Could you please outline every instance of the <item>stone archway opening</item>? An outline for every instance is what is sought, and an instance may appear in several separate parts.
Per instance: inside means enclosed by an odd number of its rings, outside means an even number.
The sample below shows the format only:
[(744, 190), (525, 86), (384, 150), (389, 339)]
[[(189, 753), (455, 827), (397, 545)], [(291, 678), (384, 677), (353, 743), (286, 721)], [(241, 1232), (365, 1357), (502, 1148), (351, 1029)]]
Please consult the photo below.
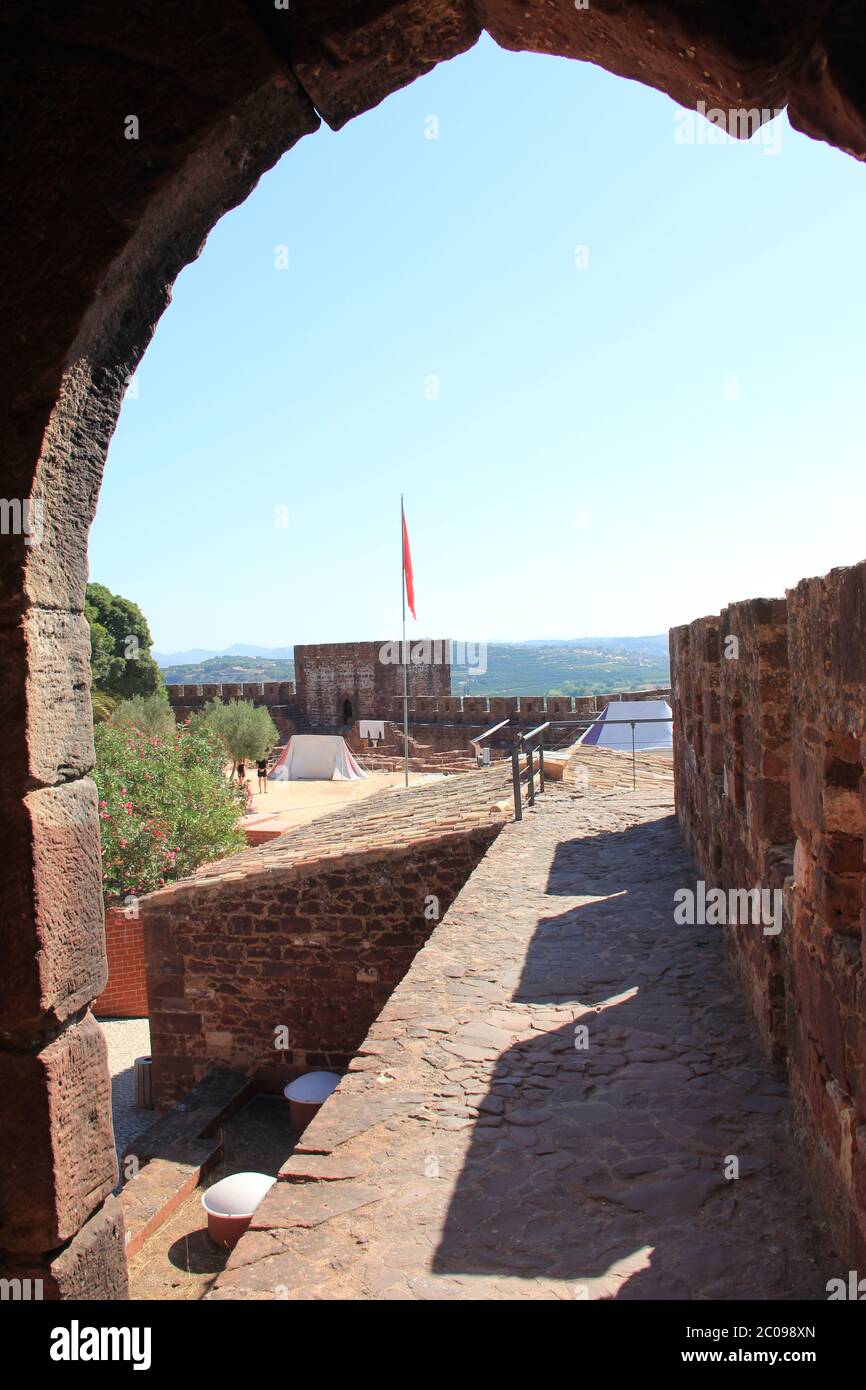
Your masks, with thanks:
[(0, 1245), (5, 1276), (43, 1279), (47, 1298), (118, 1298), (126, 1290), (122, 1224), (112, 1193), (115, 1171), (104, 1044), (88, 1007), (105, 985), (103, 920), (88, 674), (88, 631), (83, 612), (87, 532), (94, 514), (105, 455), (127, 385), (170, 298), (172, 283), (223, 213), (244, 199), (264, 171), (323, 120), (334, 130), (441, 62), (471, 47), (484, 29), (505, 48), (574, 57), (663, 90), (687, 108), (715, 108), (735, 118), (745, 109), (770, 113), (786, 106), (794, 128), (865, 158), (866, 106), (860, 81), (866, 25), (856, 6), (773, 5), (734, 19), (723, 0), (697, 7), (674, 0), (660, 12), (641, 3), (552, 4), (533, 14), (513, 0), (335, 0), (280, 9), (261, 0), (188, 3), (154, 16), (151, 6), (91, 0), (68, 14), (42, 3), (4, 21), (16, 139), (5, 146), (4, 182), (15, 217), (5, 319), (16, 328), (7, 337), (3, 366), (8, 424), (4, 492), (41, 516), (38, 546), (22, 525), (0, 550), (6, 773), (2, 790), (9, 869), (2, 886), (4, 934), (0, 995), (0, 1068), (5, 1111)]

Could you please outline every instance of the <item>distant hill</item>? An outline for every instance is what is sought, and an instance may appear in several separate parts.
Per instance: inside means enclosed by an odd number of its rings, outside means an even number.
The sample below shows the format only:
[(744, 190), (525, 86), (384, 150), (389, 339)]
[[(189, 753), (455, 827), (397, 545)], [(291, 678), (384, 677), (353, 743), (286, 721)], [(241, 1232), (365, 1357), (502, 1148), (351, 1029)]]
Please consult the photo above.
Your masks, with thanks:
[(586, 636), (567, 639), (562, 638), (532, 639), (512, 645), (537, 648), (542, 647), (559, 647), (592, 649), (599, 648), (607, 650), (648, 652), (653, 651), (662, 651), (667, 658), (669, 647), (668, 633), (654, 635), (633, 637), (610, 637)]
[[(583, 638), (561, 641), (542, 639), (516, 643), (491, 643), (487, 650), (487, 672), (475, 676), (467, 667), (452, 667), (452, 690), (457, 695), (542, 694), (587, 695), (667, 686), (670, 682), (667, 634), (642, 637), (610, 638)], [(167, 684), (193, 684), (294, 679), (293, 648), (259, 649), (238, 643), (221, 654), (197, 650), (167, 655), (154, 653)]]
[[(290, 659), (278, 659), (262, 656), (224, 655), (213, 655), (207, 659), (187, 661), (165, 666), (161, 661), (163, 679), (166, 684), (217, 684), (222, 682), (265, 681), (290, 681), (294, 679), (294, 661)], [(182, 653), (178, 656), (189, 656), (191, 653)]]
[(187, 651), (176, 652), (168, 654), (154, 651), (150, 654), (161, 668), (172, 668), (190, 665), (198, 665), (217, 658), (239, 656), (293, 661), (294, 651), (291, 645), (272, 648), (258, 646), (242, 643), (238, 643), (220, 650), (194, 648)]
[(499, 695), (504, 694), (535, 694), (590, 695), (668, 686), (670, 679), (667, 641), (666, 637), (576, 639), (570, 642), (540, 641), (490, 644), (487, 653), (488, 671), (481, 675), (474, 675), (466, 668), (452, 667), (452, 689), (455, 694)]

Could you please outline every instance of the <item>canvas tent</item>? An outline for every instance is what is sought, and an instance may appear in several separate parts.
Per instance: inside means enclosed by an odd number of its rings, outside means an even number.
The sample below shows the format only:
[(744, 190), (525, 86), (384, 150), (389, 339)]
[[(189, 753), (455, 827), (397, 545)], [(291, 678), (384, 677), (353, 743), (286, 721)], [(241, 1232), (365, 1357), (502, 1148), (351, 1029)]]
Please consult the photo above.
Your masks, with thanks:
[(354, 758), (344, 739), (340, 736), (322, 735), (293, 735), (269, 773), (269, 780), (354, 780), (364, 778), (366, 774)]
[[(643, 701), (611, 701), (577, 741), (579, 746), (588, 747), (596, 746), (631, 752), (633, 746), (636, 751), (672, 748), (672, 726), (670, 722), (671, 714), (670, 704), (663, 700), (647, 700)], [(622, 720), (658, 720), (659, 722), (635, 723), (633, 745), (631, 723), (614, 722)]]

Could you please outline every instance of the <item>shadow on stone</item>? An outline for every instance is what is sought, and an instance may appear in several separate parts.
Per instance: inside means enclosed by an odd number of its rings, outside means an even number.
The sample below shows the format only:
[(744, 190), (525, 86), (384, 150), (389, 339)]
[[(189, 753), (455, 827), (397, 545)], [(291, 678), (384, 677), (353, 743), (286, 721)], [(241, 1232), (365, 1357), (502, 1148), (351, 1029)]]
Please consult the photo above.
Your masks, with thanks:
[[(719, 927), (675, 924), (673, 891), (694, 882), (694, 867), (684, 851), (675, 820), (671, 816), (559, 844), (544, 889), (550, 898), (574, 897), (574, 906), (538, 920), (512, 1000), (531, 1021), (499, 1058), (478, 1115), (433, 1263), (434, 1272), (558, 1280), (553, 1296), (578, 1298), (817, 1298), (825, 1295), (814, 1265), (827, 1244), (815, 1227), (813, 1244), (801, 1238), (813, 1221), (790, 1162), (785, 1074), (767, 1063), (731, 972)], [(803, 1261), (792, 1265), (791, 1248)]]

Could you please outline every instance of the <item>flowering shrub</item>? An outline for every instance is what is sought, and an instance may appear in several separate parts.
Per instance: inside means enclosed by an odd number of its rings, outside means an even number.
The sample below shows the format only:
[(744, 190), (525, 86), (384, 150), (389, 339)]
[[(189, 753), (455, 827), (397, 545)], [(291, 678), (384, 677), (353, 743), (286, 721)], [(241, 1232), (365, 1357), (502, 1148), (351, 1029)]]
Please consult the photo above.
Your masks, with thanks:
[(245, 808), (243, 791), (224, 777), (225, 750), (220, 739), (203, 724), (183, 725), (162, 739), (138, 729), (99, 724), (95, 727), (96, 763), (93, 775), (98, 790), (104, 896), (107, 903), (132, 895), (138, 896), (191, 873), (198, 866), (244, 846), (246, 841), (237, 823)]

